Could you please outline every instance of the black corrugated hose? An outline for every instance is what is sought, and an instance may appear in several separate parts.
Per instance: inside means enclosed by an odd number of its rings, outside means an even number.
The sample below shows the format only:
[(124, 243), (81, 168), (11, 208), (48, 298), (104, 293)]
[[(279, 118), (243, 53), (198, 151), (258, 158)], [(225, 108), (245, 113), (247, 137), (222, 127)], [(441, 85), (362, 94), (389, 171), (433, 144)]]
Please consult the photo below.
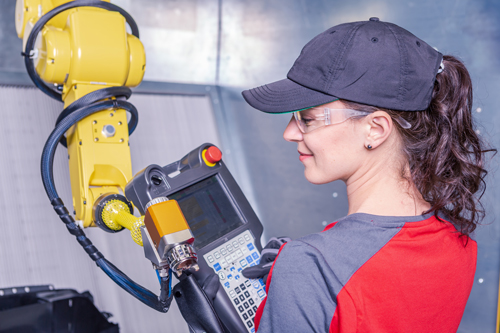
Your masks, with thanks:
[[(90, 93), (76, 101), (62, 111), (56, 122), (56, 126), (47, 140), (42, 153), (41, 164), (41, 171), (44, 187), (54, 209), (65, 224), (69, 232), (76, 237), (77, 241), (102, 270), (116, 283), (126, 291), (149, 307), (161, 312), (168, 312), (172, 297), (169, 287), (171, 282), (168, 276), (161, 278), (161, 290), (160, 297), (143, 287), (137, 284), (104, 257), (86, 236), (84, 232), (75, 222), (74, 218), (70, 214), (56, 191), (53, 174), (53, 162), (56, 149), (59, 142), (66, 146), (64, 135), (69, 128), (84, 118), (96, 112), (108, 109), (123, 109), (131, 113), (129, 124), (129, 134), (133, 133), (138, 121), (138, 114), (136, 109), (131, 103), (117, 98), (130, 98), (131, 90), (127, 87), (109, 87)], [(76, 0), (55, 8), (39, 19), (32, 30), (28, 39), (24, 54), (26, 67), (29, 75), (37, 87), (52, 98), (61, 101), (61, 93), (47, 86), (37, 74), (30, 56), (36, 37), (46, 23), (57, 14), (68, 9), (84, 6), (96, 7), (119, 12), (125, 17), (134, 35), (138, 37), (138, 28), (131, 16), (121, 8), (109, 3), (98, 0)]]

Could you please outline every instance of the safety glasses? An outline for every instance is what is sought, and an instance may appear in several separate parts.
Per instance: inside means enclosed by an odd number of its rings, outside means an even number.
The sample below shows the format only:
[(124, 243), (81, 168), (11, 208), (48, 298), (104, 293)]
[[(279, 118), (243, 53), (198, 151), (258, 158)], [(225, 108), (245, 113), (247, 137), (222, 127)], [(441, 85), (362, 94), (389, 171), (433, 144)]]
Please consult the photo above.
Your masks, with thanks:
[[(309, 133), (324, 126), (338, 124), (342, 123), (351, 118), (358, 117), (362, 117), (370, 114), (370, 112), (361, 111), (350, 109), (335, 109), (316, 107), (305, 109), (306, 110), (297, 111), (293, 113), (298, 127), (302, 133)], [(407, 129), (411, 128), (411, 126), (407, 121), (402, 118), (395, 119), (395, 121), (399, 123), (402, 128)]]

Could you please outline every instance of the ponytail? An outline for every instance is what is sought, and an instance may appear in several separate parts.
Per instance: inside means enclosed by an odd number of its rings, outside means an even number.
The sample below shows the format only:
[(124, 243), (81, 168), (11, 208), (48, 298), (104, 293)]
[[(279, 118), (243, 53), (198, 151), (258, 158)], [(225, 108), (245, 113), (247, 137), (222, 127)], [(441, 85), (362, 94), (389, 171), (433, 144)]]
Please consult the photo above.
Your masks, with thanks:
[(485, 215), (483, 207), (479, 200), (482, 196), (486, 187), (484, 179), (486, 175), (484, 154), (495, 149), (486, 149), (475, 131), (471, 109), (473, 100), (472, 85), (469, 73), (462, 62), (452, 56), (443, 56), (444, 70), (437, 75), (430, 105), (425, 111), (396, 111), (364, 105), (347, 101), (342, 101), (348, 108), (371, 112), (378, 110), (386, 111), (393, 118), (402, 117), (412, 125), (411, 129), (403, 129), (396, 121), (394, 123), (402, 139), (402, 150), (409, 164), (410, 175), (401, 175), (413, 182), (422, 195), (423, 199), (431, 204), (431, 209), (425, 213), (433, 212), (439, 220), (438, 212), (444, 213), (463, 235), (469, 235)]

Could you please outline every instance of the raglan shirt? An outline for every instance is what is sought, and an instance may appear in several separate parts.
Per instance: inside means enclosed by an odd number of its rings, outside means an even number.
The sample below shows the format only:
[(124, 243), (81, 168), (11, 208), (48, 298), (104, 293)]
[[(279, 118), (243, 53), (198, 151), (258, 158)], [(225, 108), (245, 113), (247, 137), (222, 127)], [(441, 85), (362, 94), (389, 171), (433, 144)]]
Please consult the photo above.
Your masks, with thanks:
[(277, 332), (456, 332), (472, 287), (476, 265), (477, 243), (468, 237), (462, 237), (451, 223), (439, 220), (431, 214), (411, 217), (387, 217), (358, 213), (348, 216), (328, 226), (323, 232), (311, 235), (289, 242), (282, 247), (269, 275), (266, 286), (267, 296), (256, 312), (255, 323), (258, 333)]

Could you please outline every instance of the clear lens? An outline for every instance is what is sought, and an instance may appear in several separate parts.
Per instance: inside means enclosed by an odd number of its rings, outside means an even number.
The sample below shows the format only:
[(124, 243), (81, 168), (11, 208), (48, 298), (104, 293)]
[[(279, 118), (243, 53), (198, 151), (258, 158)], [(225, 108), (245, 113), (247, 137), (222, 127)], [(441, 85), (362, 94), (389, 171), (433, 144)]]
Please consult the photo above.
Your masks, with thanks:
[(318, 108), (310, 108), (305, 110), (294, 112), (294, 116), (297, 124), (302, 133), (307, 133), (324, 126), (332, 124), (339, 124), (346, 121), (348, 119), (358, 116), (365, 116), (369, 114), (368, 112), (359, 111), (350, 109), (340, 109)]

